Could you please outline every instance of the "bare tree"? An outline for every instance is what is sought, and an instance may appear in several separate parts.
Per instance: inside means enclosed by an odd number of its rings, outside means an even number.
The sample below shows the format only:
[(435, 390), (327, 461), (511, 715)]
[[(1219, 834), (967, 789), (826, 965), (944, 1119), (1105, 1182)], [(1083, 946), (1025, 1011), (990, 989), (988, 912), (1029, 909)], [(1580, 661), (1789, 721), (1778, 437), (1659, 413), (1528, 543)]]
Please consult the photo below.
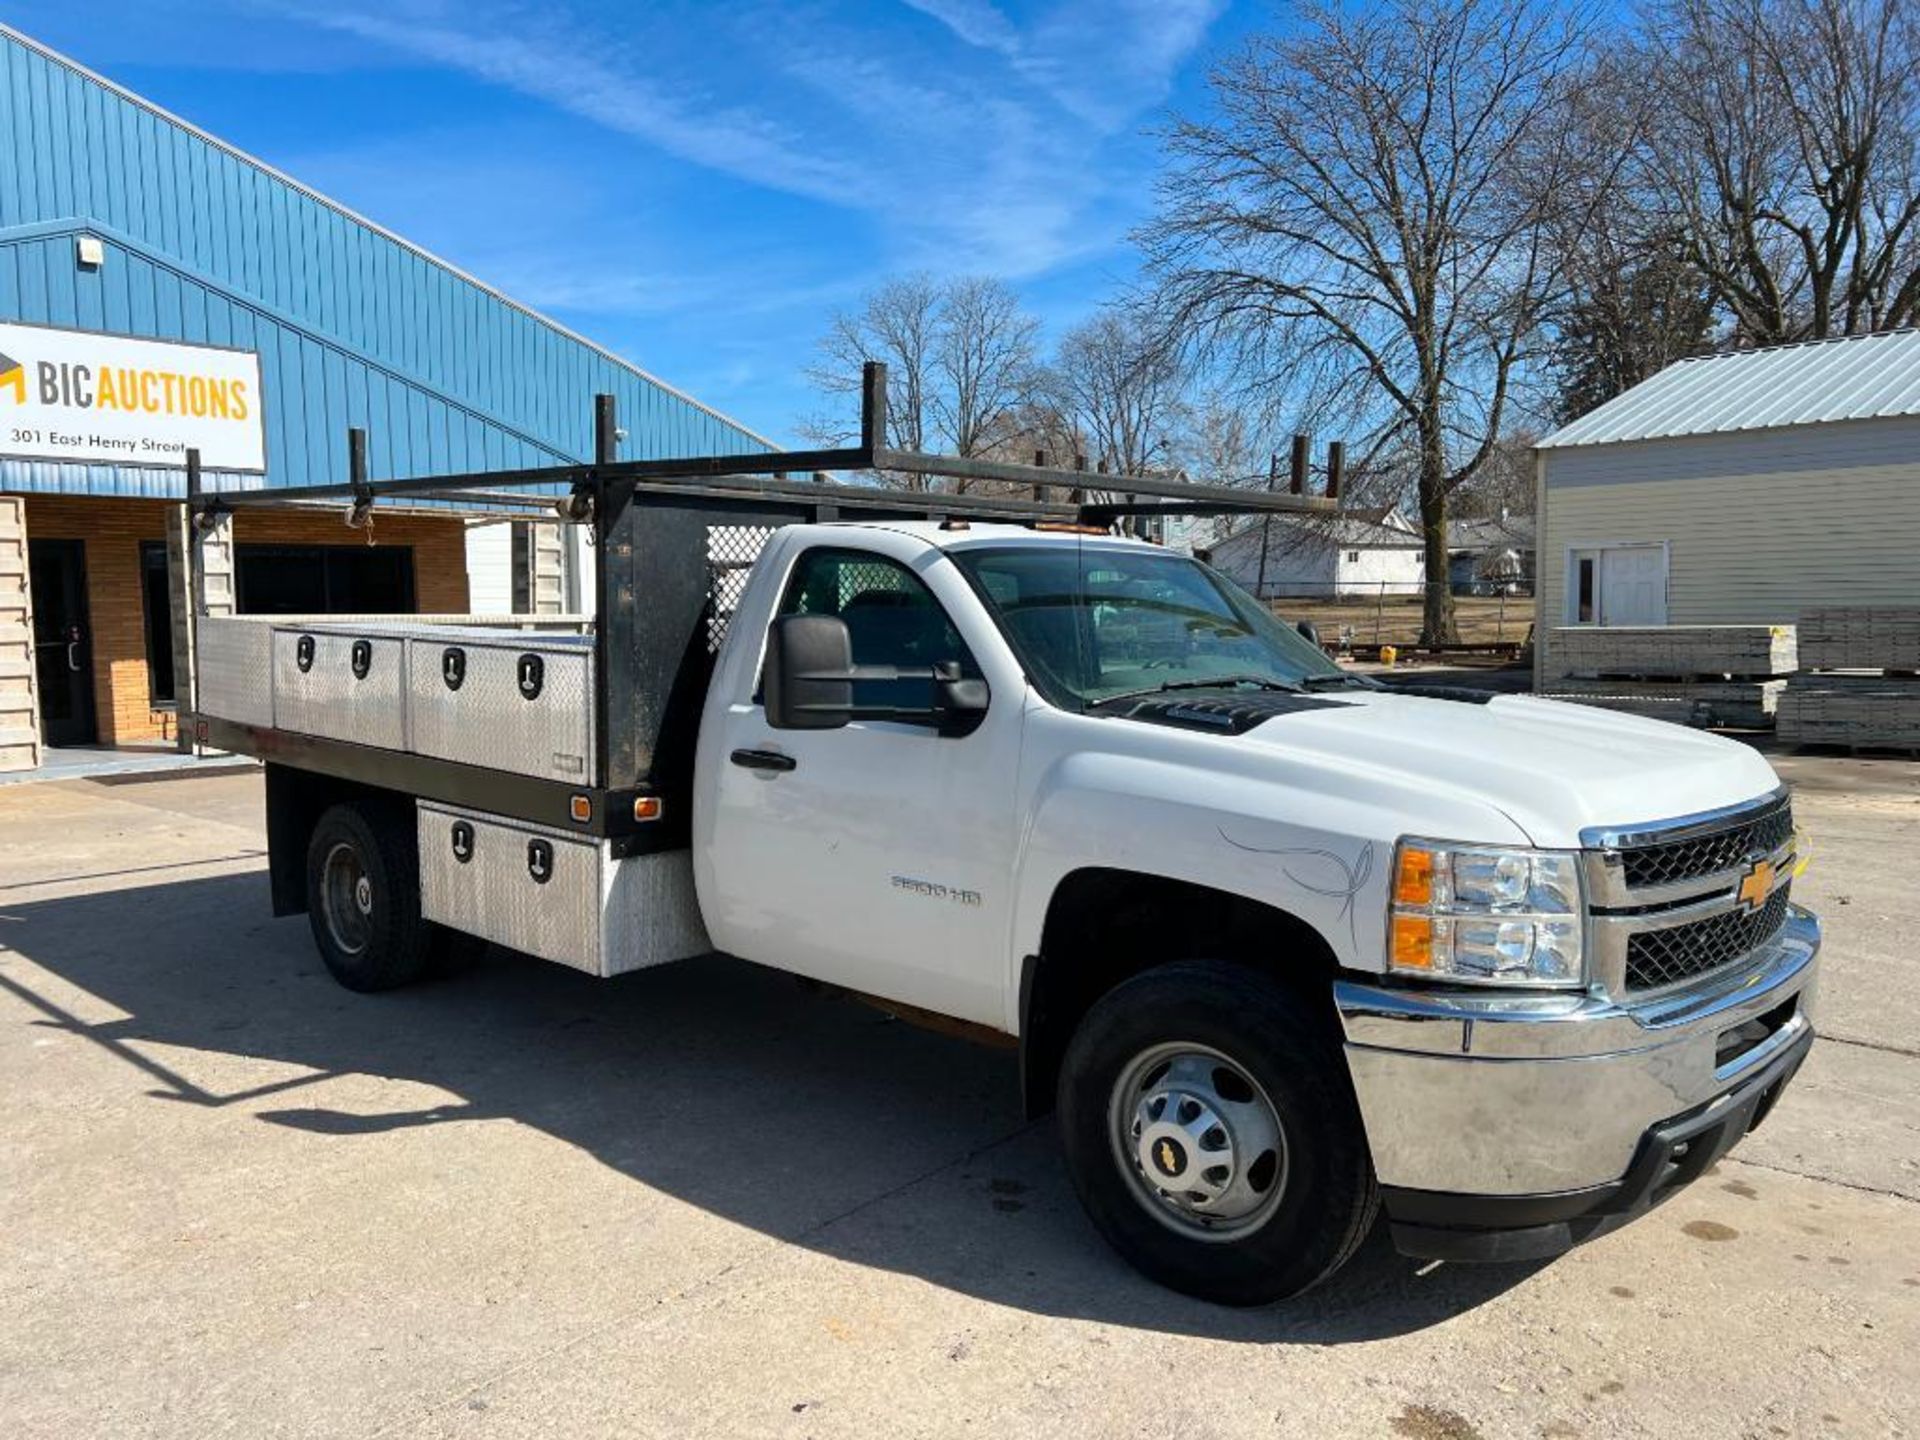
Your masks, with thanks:
[(1052, 372), (1052, 387), (1059, 403), (1085, 441), (1091, 463), (1115, 473), (1142, 474), (1171, 468), (1183, 403), (1183, 377), (1175, 349), (1161, 335), (1121, 311), (1105, 311), (1067, 333), (1061, 341)]
[(1873, 331), (1912, 323), (1920, 316), (1920, 13), (1910, 0), (1666, 0), (1649, 16), (1643, 71), (1655, 115), (1644, 154), (1645, 183), (1656, 196), (1666, 222), (1733, 321), (1736, 343), (1765, 344)]
[[(807, 372), (810, 382), (823, 393), (845, 400), (860, 395), (862, 366), (870, 360), (888, 364), (888, 438), (897, 448), (925, 451), (932, 428), (932, 392), (936, 382), (934, 354), (939, 336), (942, 301), (941, 289), (930, 276), (918, 274), (891, 279), (867, 294), (856, 311), (836, 313), (819, 345), (821, 361)], [(842, 444), (858, 435), (858, 416), (847, 416), (844, 407), (833, 414), (803, 421), (801, 431), (818, 444)]]
[(1575, 419), (1679, 359), (1709, 346), (1716, 310), (1708, 282), (1688, 257), (1688, 246), (1645, 183), (1643, 158), (1657, 117), (1641, 59), (1630, 47), (1598, 56), (1568, 106), (1566, 129), (1574, 158), (1560, 185), (1573, 202), (1544, 216), (1565, 286), (1551, 320), (1552, 338), (1545, 378), (1553, 388), (1542, 413), (1560, 424)]
[[(976, 278), (937, 281), (924, 273), (891, 279), (867, 294), (856, 310), (835, 314), (819, 347), (822, 360), (807, 372), (813, 386), (840, 402), (832, 413), (801, 422), (801, 432), (821, 444), (841, 444), (859, 432), (847, 401), (859, 394), (862, 364), (875, 360), (888, 364), (888, 436), (892, 444), (909, 450), (941, 450), (962, 456), (981, 455), (1031, 397), (1036, 369), (1037, 322), (1023, 312), (1014, 293), (999, 280)], [(926, 485), (925, 477), (887, 474), (882, 479), (911, 489)]]
[(989, 278), (963, 278), (950, 282), (942, 291), (934, 348), (934, 369), (941, 382), (931, 401), (942, 438), (954, 454), (965, 457), (979, 455), (992, 436), (1031, 396), (1035, 379), (1038, 322), (1023, 312), (1016, 295), (1003, 281)]
[(1417, 459), (1417, 495), (1428, 572), (1422, 638), (1432, 644), (1457, 639), (1447, 577), (1447, 498), (1479, 470), (1499, 438), (1515, 373), (1535, 339), (1557, 279), (1543, 221), (1565, 199), (1558, 183), (1570, 166), (1563, 117), (1581, 67), (1587, 13), (1520, 0), (1391, 0), (1362, 9), (1306, 6), (1287, 35), (1257, 38), (1212, 75), (1216, 114), (1176, 124), (1158, 218), (1141, 236), (1171, 331), (1231, 355), (1249, 382), (1278, 389), (1305, 384), (1341, 401), (1367, 439), (1358, 461), (1410, 442)]

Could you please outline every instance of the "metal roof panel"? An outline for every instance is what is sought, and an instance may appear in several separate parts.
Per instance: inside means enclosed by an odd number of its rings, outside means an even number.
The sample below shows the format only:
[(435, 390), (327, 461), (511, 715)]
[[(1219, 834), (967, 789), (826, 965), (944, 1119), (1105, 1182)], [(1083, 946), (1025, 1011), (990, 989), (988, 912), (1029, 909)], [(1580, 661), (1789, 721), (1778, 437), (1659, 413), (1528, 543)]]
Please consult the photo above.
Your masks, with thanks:
[(1920, 328), (1696, 357), (1679, 361), (1548, 436), (1538, 448), (1548, 449), (1900, 416), (1920, 416)]

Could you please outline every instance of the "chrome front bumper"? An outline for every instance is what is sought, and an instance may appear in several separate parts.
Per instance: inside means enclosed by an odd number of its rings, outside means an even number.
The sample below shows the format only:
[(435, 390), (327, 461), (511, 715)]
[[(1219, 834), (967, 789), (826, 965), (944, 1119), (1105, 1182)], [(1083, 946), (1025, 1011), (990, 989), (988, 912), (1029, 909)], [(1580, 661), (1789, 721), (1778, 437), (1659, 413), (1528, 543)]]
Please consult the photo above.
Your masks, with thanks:
[(1342, 981), (1334, 986), (1347, 1057), (1376, 1169), (1393, 1214), (1395, 1190), (1443, 1194), (1455, 1198), (1542, 1197), (1619, 1187), (1652, 1129), (1679, 1115), (1706, 1121), (1721, 1107), (1740, 1104), (1754, 1080), (1810, 1039), (1820, 933), (1814, 916), (1794, 906), (1784, 927), (1759, 950), (1694, 986), (1626, 1003), (1592, 995), (1400, 989)]

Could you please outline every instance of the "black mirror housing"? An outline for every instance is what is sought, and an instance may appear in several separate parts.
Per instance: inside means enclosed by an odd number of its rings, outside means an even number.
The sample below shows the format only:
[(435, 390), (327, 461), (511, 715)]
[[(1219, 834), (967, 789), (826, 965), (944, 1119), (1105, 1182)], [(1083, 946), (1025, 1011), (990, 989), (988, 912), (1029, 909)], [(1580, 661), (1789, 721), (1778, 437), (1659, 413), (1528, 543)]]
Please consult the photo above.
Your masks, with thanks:
[(989, 687), (984, 679), (938, 676), (934, 682), (935, 687), (937, 728), (942, 735), (951, 737), (964, 736), (977, 728), (986, 715), (990, 701)]
[(763, 679), (763, 701), (768, 724), (774, 729), (819, 730), (845, 727), (853, 717), (851, 640), (846, 622), (833, 615), (790, 615), (777, 618), (770, 627)]

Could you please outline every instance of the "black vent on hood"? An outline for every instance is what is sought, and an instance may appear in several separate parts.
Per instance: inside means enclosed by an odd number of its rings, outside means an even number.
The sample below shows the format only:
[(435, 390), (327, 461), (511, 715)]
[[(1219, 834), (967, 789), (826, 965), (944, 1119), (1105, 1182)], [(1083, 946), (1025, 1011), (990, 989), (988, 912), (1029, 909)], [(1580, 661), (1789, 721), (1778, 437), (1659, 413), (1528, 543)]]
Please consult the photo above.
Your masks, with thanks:
[(1127, 708), (1118, 712), (1122, 717), (1209, 733), (1238, 735), (1276, 716), (1324, 708), (1343, 708), (1340, 701), (1281, 691), (1188, 692), (1140, 698), (1129, 703)]
[(1431, 699), (1472, 704), (1487, 704), (1500, 692), (1433, 684), (1396, 684), (1389, 681), (1382, 684), (1389, 692)]

